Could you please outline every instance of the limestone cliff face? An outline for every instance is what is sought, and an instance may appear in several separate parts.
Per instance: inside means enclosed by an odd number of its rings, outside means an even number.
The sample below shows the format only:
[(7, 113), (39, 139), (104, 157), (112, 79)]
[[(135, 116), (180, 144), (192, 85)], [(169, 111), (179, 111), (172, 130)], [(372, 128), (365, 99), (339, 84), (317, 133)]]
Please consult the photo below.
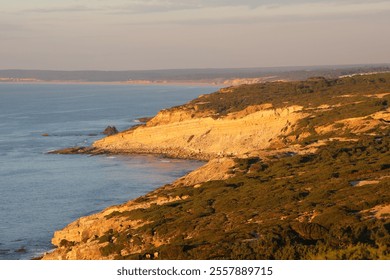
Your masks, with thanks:
[(209, 116), (192, 118), (189, 111), (165, 111), (161, 112), (144, 126), (99, 140), (92, 145), (96, 148), (115, 153), (128, 152), (165, 154), (171, 156), (185, 158), (210, 159), (215, 157), (232, 156), (243, 156), (255, 153), (270, 146), (276, 139), (291, 132), (292, 128), (296, 122), (305, 116), (300, 106), (291, 106), (286, 108), (255, 110), (244, 110), (216, 119)]

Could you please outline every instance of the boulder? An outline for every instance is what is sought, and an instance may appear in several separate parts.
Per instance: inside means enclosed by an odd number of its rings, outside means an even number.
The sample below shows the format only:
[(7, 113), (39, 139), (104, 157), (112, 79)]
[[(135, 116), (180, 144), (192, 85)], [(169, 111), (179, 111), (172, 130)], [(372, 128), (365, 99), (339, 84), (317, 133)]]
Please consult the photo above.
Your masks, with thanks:
[(107, 126), (105, 130), (104, 129), (103, 134), (110, 136), (111, 135), (117, 134), (119, 132), (115, 126)]

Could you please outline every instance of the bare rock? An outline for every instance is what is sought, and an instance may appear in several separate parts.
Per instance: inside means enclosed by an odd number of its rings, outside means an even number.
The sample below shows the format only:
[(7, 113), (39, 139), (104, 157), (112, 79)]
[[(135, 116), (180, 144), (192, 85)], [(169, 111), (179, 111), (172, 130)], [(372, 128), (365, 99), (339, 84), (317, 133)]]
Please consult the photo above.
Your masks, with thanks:
[(117, 134), (119, 132), (115, 126), (107, 126), (105, 130), (104, 129), (103, 134), (110, 136), (111, 135)]

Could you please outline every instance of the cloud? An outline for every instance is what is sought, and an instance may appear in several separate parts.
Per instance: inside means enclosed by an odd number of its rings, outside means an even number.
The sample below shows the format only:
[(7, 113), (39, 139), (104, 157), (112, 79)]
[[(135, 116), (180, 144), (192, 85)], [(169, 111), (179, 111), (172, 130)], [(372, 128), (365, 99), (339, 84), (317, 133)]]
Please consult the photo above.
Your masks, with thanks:
[[(167, 14), (182, 11), (192, 11), (201, 14), (210, 10), (216, 11), (215, 17), (218, 18), (222, 14), (217, 10), (224, 11), (230, 8), (238, 8), (242, 12), (243, 8), (247, 9), (248, 14), (254, 14), (249, 11), (258, 11), (266, 10), (283, 11), (284, 15), (293, 13), (299, 16), (296, 12), (296, 7), (301, 8), (301, 13), (305, 14), (304, 9), (316, 7), (329, 11), (330, 6), (333, 13), (347, 12), (350, 7), (354, 12), (356, 7), (364, 6), (368, 11), (382, 7), (386, 4), (388, 6), (390, 1), (386, 0), (373, 0), (369, 1), (357, 0), (239, 0), (185, 0), (102, 0), (65, 0), (49, 1), (45, 0), (41, 2), (41, 6), (37, 6), (37, 1), (32, 1), (28, 3), (21, 10), (26, 13), (58, 13), (66, 14), (86, 12), (109, 15), (118, 14), (140, 15), (157, 14)], [(269, 15), (274, 16), (270, 12), (266, 13), (262, 12), (265, 16)]]
[(191, 1), (187, 2), (165, 1), (155, 1), (148, 0), (144, 1), (132, 1), (129, 3), (121, 5), (106, 5), (105, 9), (107, 13), (126, 14), (147, 14), (164, 13), (174, 11), (189, 10), (200, 9), (203, 7), (196, 3), (191, 3)]
[(367, 3), (367, 1), (359, 0), (239, 0), (241, 1), (233, 0), (189, 0), (185, 1), (179, 0), (134, 0), (126, 1), (118, 0), (110, 1), (102, 0), (107, 4), (106, 6), (108, 9), (132, 12), (147, 13), (164, 12), (182, 10), (194, 10), (214, 8), (239, 7), (246, 7), (250, 9), (255, 9), (261, 7), (289, 7), (294, 6), (319, 4), (324, 6), (331, 5), (335, 5), (341, 7), (347, 5), (352, 5), (366, 3), (367, 5), (374, 5), (377, 3), (390, 2), (386, 0), (372, 0)]
[(32, 4), (23, 9), (23, 13), (36, 14), (43, 18), (45, 14), (57, 14), (64, 20), (68, 20), (70, 15), (87, 15), (92, 20), (103, 22), (108, 21), (136, 25), (165, 24), (196, 24), (200, 25), (211, 24), (247, 24), (268, 21), (295, 21), (311, 19), (312, 20), (357, 17), (357, 16), (388, 15), (390, 11), (390, 0), (375, 0), (369, 1), (355, 0), (236, 0), (126, 0), (59, 0), (47, 2), (41, 7)]
[(96, 11), (100, 10), (100, 9), (89, 7), (81, 5), (77, 5), (75, 6), (67, 6), (59, 7), (39, 8), (35, 8), (27, 9), (23, 10), (23, 12), (30, 13), (65, 13), (84, 12), (89, 12)]
[[(241, 5), (228, 5), (230, 1), (215, 0), (215, 1), (208, 2), (207, 6), (195, 8), (169, 9), (165, 6), (164, 11), (160, 10), (156, 6), (153, 14), (148, 13), (145, 7), (145, 13), (133, 13), (128, 22), (132, 24), (171, 24), (175, 23), (180, 24), (207, 24), (228, 23), (232, 24), (237, 23), (245, 23), (276, 20), (295, 20), (318, 19), (351, 18), (355, 18), (359, 16), (388, 15), (390, 11), (390, 1), (375, 1), (370, 3), (359, 1), (342, 1), (332, 2), (316, 1), (312, 2), (304, 1), (297, 3), (286, 5), (282, 5), (282, 0), (276, 2), (280, 5), (267, 5), (249, 6), (253, 1), (243, 1)], [(129, 11), (123, 10), (120, 13), (124, 15)], [(272, 1), (260, 1), (264, 3), (269, 3)], [(147, 1), (150, 4), (155, 1)], [(165, 1), (171, 3), (176, 1)], [(204, 4), (200, 0), (199, 4)], [(226, 5), (222, 6), (223, 2)]]

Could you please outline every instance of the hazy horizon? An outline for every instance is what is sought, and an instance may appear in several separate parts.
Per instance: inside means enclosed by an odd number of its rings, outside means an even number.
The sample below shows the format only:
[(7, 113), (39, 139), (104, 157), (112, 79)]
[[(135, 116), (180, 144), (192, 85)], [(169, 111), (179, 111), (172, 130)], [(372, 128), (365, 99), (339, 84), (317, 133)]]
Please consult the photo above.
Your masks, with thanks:
[(190, 0), (186, 1), (172, 0), (59, 0), (55, 1), (45, 0), (0, 0), (0, 37), (2, 46), (0, 50), (0, 69), (62, 70), (67, 71), (116, 71), (139, 70), (247, 68), (380, 64), (390, 63), (390, 38), (385, 33), (385, 27), (390, 25), (390, 0), (374, 0), (369, 2), (360, 0), (311, 0), (273, 0), (244, 0), (240, 1), (226, 0)]
[(253, 69), (254, 70), (259, 69), (263, 70), (272, 69), (282, 69), (280, 70), (289, 69), (295, 70), (312, 69), (319, 69), (333, 67), (344, 68), (348, 68), (370, 66), (377, 66), (390, 67), (390, 62), (385, 62), (381, 63), (354, 64), (333, 64), (329, 65), (325, 64), (317, 65), (291, 65), (271, 66), (261, 67), (263, 66), (243, 67), (227, 67), (223, 68), (215, 67), (181, 68), (161, 68), (139, 69), (112, 69), (108, 70), (100, 69), (55, 69), (21, 68), (1, 68), (0, 71), (34, 71), (73, 72), (135, 72), (139, 71), (141, 72), (166, 71), (195, 70), (238, 70), (242, 69), (249, 70)]

